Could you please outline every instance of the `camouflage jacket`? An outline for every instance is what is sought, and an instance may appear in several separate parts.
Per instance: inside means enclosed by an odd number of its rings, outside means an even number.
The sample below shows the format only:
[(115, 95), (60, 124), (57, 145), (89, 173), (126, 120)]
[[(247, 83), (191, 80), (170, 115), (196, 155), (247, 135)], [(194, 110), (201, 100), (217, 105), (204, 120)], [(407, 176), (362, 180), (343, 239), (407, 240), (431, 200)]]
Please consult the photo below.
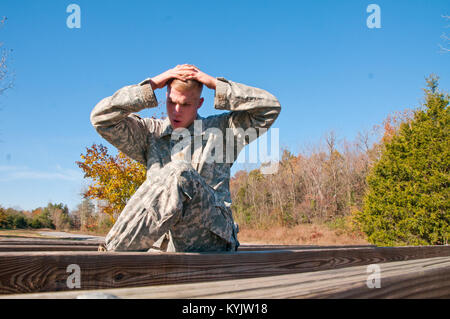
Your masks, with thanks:
[[(189, 153), (192, 165), (211, 188), (215, 190), (215, 205), (228, 208), (231, 222), (231, 199), (229, 187), (230, 181), (230, 169), (242, 148), (257, 137), (245, 134), (249, 128), (254, 128), (260, 135), (261, 129), (268, 129), (279, 115), (281, 108), (277, 99), (267, 91), (230, 81), (223, 78), (217, 78), (214, 102), (215, 109), (231, 111), (204, 118), (198, 115), (196, 120), (201, 120), (200, 128), (193, 124), (187, 129), (193, 138), (190, 148), (186, 148), (184, 154)], [(173, 152), (175, 141), (173, 137), (174, 133), (168, 118), (164, 119), (142, 118), (133, 112), (138, 112), (146, 108), (156, 107), (158, 103), (150, 84), (149, 78), (138, 84), (124, 87), (98, 103), (91, 113), (91, 122), (99, 134), (129, 157), (147, 166), (147, 178), (151, 178), (152, 170), (158, 169), (178, 157)], [(214, 148), (215, 160), (211, 161), (206, 153), (210, 154)]]

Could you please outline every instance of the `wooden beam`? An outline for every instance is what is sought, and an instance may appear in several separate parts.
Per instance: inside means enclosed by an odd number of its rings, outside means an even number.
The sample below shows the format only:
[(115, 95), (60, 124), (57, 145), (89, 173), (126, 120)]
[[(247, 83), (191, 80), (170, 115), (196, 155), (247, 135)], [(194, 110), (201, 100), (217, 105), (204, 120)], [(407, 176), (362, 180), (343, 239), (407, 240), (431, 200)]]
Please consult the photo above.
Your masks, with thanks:
[[(96, 240), (74, 240), (52, 239), (33, 239), (29, 238), (25, 239), (4, 239), (0, 238), (0, 245), (72, 245), (93, 246), (97, 246), (103, 242)], [(245, 243), (239, 246), (239, 250), (243, 249), (246, 250), (267, 250), (268, 248), (273, 249), (293, 249), (316, 248), (349, 248), (372, 247), (377, 247), (374, 245), (330, 245), (326, 246), (312, 245), (293, 245), (271, 244), (245, 244)]]
[[(100, 242), (96, 241), (91, 242), (72, 240), (37, 240), (33, 239), (31, 240), (0, 240), (0, 252), (13, 251), (84, 251), (96, 251)], [(372, 245), (352, 245), (330, 246), (306, 245), (266, 245), (244, 244), (239, 247), (238, 251), (286, 250), (309, 249), (321, 249), (344, 248), (353, 248), (376, 247)], [(73, 249), (69, 248), (73, 246)]]
[(318, 271), (379, 263), (446, 256), (450, 256), (450, 246), (420, 246), (418, 247), (382, 247), (282, 250), (223, 253), (153, 253), (119, 252), (8, 252), (0, 253), (0, 294), (4, 294), (68, 290), (67, 279), (70, 274), (66, 272), (68, 265), (77, 264), (81, 270), (81, 289), (99, 289), (159, 285), (237, 279)]
[(209, 282), (148, 287), (128, 288), (100, 290), (60, 292), (56, 293), (40, 293), (9, 295), (0, 296), (0, 298), (39, 299), (72, 299), (82, 296), (88, 297), (94, 294), (111, 294), (120, 298), (155, 298), (159, 299), (168, 298), (195, 299), (199, 298), (230, 299), (303, 298), (450, 298), (450, 257), (437, 257), (432, 258), (380, 264), (380, 275), (379, 288), (371, 288), (367, 285), (368, 277), (367, 266), (358, 266), (332, 270), (256, 278)]

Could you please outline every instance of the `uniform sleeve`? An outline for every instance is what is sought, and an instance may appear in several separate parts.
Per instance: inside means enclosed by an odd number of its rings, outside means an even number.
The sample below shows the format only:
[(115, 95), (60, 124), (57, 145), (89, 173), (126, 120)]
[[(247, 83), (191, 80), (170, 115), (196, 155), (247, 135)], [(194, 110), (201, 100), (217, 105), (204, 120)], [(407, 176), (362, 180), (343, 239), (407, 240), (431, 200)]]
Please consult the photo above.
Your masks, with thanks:
[[(279, 115), (281, 108), (279, 101), (273, 95), (266, 91), (261, 89), (230, 81), (223, 78), (217, 78), (215, 97), (215, 109), (232, 111), (226, 116), (226, 127), (231, 128), (238, 135), (241, 130), (245, 131), (249, 128), (253, 128), (257, 130), (258, 137), (260, 133), (259, 129), (269, 129)], [(248, 137), (245, 144), (251, 143), (254, 138)]]
[(94, 108), (91, 113), (90, 118), (92, 124), (98, 133), (109, 142), (129, 157), (145, 165), (146, 164), (148, 147), (148, 136), (154, 129), (153, 122), (148, 119), (142, 119), (136, 114), (132, 114), (132, 112), (138, 112), (146, 108), (157, 107), (157, 100), (148, 79), (139, 84), (127, 86), (122, 88), (109, 97), (102, 99)]

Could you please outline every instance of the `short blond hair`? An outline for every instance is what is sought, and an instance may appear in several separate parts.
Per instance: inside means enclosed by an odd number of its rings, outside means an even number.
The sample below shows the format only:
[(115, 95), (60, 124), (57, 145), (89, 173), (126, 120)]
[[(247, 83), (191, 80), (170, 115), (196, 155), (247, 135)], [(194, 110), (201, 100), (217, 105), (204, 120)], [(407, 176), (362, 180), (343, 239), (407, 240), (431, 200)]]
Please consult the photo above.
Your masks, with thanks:
[(173, 78), (168, 83), (168, 87), (174, 88), (180, 91), (198, 90), (201, 95), (201, 93), (203, 88), (203, 84), (197, 80), (189, 79), (185, 81)]

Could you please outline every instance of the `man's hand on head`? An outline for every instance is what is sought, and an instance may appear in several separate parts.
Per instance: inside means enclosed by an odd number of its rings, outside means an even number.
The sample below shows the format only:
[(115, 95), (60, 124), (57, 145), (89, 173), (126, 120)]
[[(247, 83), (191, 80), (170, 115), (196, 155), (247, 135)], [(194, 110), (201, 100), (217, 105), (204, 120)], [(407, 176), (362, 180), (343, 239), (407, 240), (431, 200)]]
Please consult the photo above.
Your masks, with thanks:
[(192, 65), (186, 64), (178, 65), (174, 68), (168, 70), (154, 77), (150, 80), (153, 90), (162, 88), (166, 85), (169, 80), (173, 78), (178, 79), (184, 81), (191, 79), (197, 80), (202, 83), (206, 86), (211, 89), (216, 89), (216, 79), (213, 77), (201, 71), (196, 67)]
[(182, 65), (177, 65), (176, 67), (168, 70), (152, 78), (151, 79), (152, 90), (163, 88), (166, 85), (169, 80), (173, 78), (185, 81), (189, 78), (187, 77), (193, 75), (193, 71), (187, 68)]
[(188, 79), (193, 79), (198, 81), (203, 84), (210, 89), (216, 90), (216, 78), (213, 77), (199, 70), (196, 66), (187, 64), (185, 64), (186, 68), (190, 68), (188, 69), (193, 72), (192, 73), (191, 75), (188, 75)]

